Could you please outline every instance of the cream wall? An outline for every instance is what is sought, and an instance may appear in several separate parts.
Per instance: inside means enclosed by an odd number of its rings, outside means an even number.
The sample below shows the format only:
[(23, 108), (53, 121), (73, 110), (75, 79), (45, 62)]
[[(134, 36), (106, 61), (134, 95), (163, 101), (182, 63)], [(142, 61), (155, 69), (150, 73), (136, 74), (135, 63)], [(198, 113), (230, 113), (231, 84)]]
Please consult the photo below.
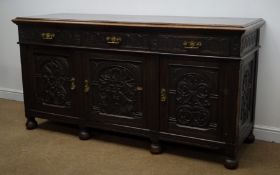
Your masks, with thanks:
[(266, 25), (262, 30), (260, 58), (258, 83), (255, 133), (259, 139), (280, 142), (280, 67), (279, 69), (280, 61), (279, 57), (280, 53), (280, 21), (279, 23), (280, 13), (279, 9), (280, 5), (280, 0), (236, 0), (232, 1), (220, 0), (175, 0), (169, 1), (165, 0), (50, 0), (46, 1), (30, 0), (1, 0), (0, 3), (0, 98), (5, 98), (22, 100), (22, 91), (21, 72), (19, 54), (19, 48), (17, 44), (17, 28), (10, 20), (17, 16), (26, 16), (42, 14), (66, 12), (75, 13), (99, 13), (122, 14), (159, 15), (209, 16), (226, 17), (261, 17), (265, 19)]

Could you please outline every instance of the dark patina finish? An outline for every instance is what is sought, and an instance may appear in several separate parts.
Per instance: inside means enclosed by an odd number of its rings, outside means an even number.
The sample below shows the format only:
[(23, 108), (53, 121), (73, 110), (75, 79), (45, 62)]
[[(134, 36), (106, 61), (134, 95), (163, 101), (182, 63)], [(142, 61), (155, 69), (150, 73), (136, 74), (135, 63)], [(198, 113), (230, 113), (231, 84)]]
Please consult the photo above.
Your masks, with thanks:
[(91, 137), (88, 131), (90, 127), (148, 137), (151, 141), (151, 153), (157, 153), (161, 151), (160, 141), (169, 141), (200, 146), (220, 151), (225, 157), (225, 167), (233, 169), (238, 165), (238, 151), (243, 141), (250, 143), (254, 141), (253, 133), (258, 57), (260, 28), (265, 22), (261, 19), (173, 17), (153, 16), (98, 15), (54, 14), (45, 16), (27, 17), (19, 17), (12, 21), (18, 25), (21, 56), (25, 108), (27, 121), (27, 129), (33, 129), (37, 127), (36, 117), (78, 124), (81, 129), (79, 138), (85, 140)]

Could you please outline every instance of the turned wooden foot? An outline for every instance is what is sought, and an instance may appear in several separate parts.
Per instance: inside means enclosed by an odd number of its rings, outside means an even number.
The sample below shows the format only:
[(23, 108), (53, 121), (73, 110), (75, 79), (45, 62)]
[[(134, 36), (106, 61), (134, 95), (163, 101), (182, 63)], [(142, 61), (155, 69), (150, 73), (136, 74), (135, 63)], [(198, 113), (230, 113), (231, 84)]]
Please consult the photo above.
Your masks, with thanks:
[(36, 120), (34, 119), (27, 119), (26, 125), (26, 129), (31, 130), (37, 128), (38, 124)]
[(255, 142), (255, 137), (253, 133), (251, 132), (247, 138), (245, 139), (244, 143), (250, 144)]
[(160, 144), (161, 143), (151, 143), (150, 150), (151, 153), (154, 154), (160, 154), (162, 152), (162, 148)]
[(236, 169), (238, 166), (238, 160), (234, 159), (236, 158), (232, 158), (226, 157), (228, 158), (225, 158), (224, 166), (228, 169)]
[(81, 140), (87, 140), (91, 138), (91, 136), (88, 130), (89, 129), (81, 128), (79, 134), (80, 141)]

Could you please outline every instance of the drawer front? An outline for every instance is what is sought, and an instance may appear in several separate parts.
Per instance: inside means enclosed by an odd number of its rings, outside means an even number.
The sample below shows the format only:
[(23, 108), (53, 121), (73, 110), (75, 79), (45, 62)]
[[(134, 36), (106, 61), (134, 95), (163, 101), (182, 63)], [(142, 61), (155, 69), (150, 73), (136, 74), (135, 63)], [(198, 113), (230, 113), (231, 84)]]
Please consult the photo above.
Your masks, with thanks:
[(93, 28), (93, 29), (84, 28), (84, 29), (71, 28), (56, 26), (35, 26), (30, 25), (26, 26), (20, 26), (19, 33), (19, 38), (20, 42), (25, 43), (56, 45), (66, 45), (92, 47), (104, 49), (135, 50), (152, 51), (170, 53), (201, 55), (226, 56), (230, 56), (230, 48), (231, 42), (230, 38), (226, 36), (204, 35), (189, 35), (174, 33), (167, 33), (163, 32), (158, 34), (154, 33), (148, 33), (141, 31), (137, 31), (125, 29), (106, 29), (102, 30)]
[(80, 41), (81, 39), (79, 31), (65, 28), (61, 29), (57, 27), (43, 27), (27, 26), (23, 26), (25, 27), (20, 27), (19, 32), (19, 41), (25, 43), (25, 42), (29, 43), (50, 44), (61, 44), (76, 45), (80, 45)]
[(83, 34), (83, 40), (82, 45), (87, 46), (102, 48), (123, 49), (145, 50), (147, 50), (150, 48), (149, 45), (150, 40), (148, 34), (129, 32), (116, 32), (104, 31), (106, 32), (100, 31), (85, 31)]
[(225, 56), (229, 56), (230, 52), (229, 50), (230, 46), (230, 39), (226, 37), (206, 36), (196, 36), (174, 35), (168, 35), (161, 34), (163, 35), (158, 35), (154, 41), (153, 40), (152, 49), (154, 50), (167, 52), (180, 53), (199, 55), (208, 55)]

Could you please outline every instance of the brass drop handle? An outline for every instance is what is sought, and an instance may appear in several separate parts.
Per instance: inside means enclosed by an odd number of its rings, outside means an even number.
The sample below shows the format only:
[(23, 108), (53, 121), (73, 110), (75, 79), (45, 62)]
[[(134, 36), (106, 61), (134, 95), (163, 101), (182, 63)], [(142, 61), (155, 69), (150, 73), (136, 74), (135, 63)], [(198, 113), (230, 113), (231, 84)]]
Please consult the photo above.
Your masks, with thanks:
[(55, 33), (45, 32), (47, 33), (41, 33), (41, 36), (43, 40), (53, 40), (55, 37)]
[(84, 92), (87, 93), (88, 93), (90, 89), (89, 82), (88, 80), (84, 80)]
[(75, 77), (71, 78), (70, 83), (70, 88), (71, 90), (75, 90), (76, 89), (75, 78), (73, 78)]
[(160, 94), (160, 101), (162, 102), (166, 102), (167, 100), (167, 98), (166, 89), (162, 88)]
[(198, 48), (202, 47), (202, 42), (198, 41), (184, 41), (183, 43), (183, 47), (186, 49), (200, 49)]
[(122, 39), (121, 37), (115, 36), (107, 36), (106, 39), (107, 44), (117, 45), (121, 43)]

